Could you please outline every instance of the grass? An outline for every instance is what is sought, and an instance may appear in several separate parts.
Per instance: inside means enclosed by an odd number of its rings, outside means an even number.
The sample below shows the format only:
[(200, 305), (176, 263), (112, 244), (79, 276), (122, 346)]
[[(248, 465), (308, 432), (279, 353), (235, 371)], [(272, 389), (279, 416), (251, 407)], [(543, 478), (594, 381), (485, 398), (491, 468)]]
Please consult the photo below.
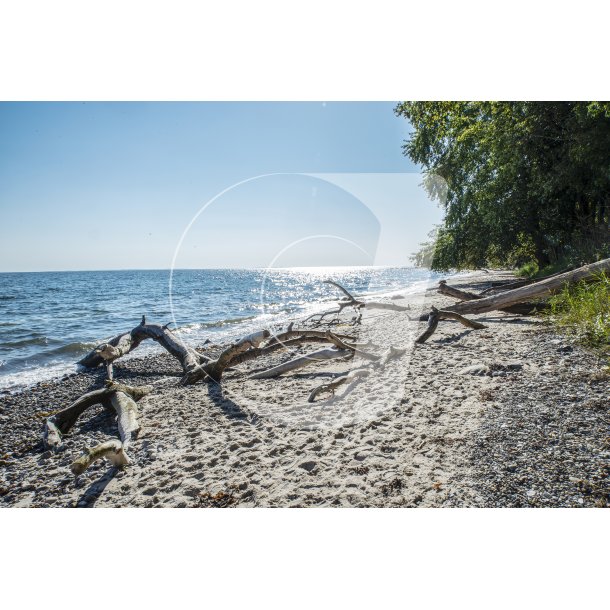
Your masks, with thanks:
[(551, 297), (549, 301), (549, 318), (553, 325), (586, 346), (600, 349), (610, 355), (610, 277), (604, 273), (600, 273), (593, 281), (586, 282), (582, 281), (566, 287), (559, 293)]

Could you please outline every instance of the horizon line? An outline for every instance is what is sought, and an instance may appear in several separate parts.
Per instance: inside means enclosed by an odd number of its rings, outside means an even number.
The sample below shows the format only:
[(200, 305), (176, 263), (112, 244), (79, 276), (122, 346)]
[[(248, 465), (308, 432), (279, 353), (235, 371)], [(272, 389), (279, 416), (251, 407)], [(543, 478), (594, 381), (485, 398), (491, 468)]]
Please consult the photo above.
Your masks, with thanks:
[[(414, 265), (398, 264), (391, 264), (387, 265), (298, 265), (287, 267), (243, 267), (239, 266), (215, 267), (184, 267), (174, 268), (173, 271), (219, 271), (232, 270), (255, 271), (268, 271), (298, 269), (350, 268), (418, 268)], [(164, 271), (171, 272), (173, 269), (169, 268), (123, 268), (101, 269), (68, 269), (46, 270), (32, 270), (0, 271), (0, 274), (39, 273), (67, 273), (106, 272), (149, 271)]]

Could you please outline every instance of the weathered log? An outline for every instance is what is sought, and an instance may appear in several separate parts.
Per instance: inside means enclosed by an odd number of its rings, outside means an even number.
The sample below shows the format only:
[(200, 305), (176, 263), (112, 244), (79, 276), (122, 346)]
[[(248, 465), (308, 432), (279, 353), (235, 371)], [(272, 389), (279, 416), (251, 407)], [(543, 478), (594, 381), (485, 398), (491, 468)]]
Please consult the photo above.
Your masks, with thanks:
[(129, 459), (124, 450), (123, 444), (117, 438), (100, 444), (91, 449), (86, 449), (84, 455), (73, 462), (70, 468), (72, 472), (75, 476), (79, 476), (92, 464), (98, 459), (107, 458), (113, 466), (118, 467), (129, 464)]
[(560, 290), (567, 284), (590, 278), (602, 272), (610, 272), (610, 258), (581, 267), (577, 269), (554, 276), (523, 287), (518, 288), (495, 295), (461, 303), (445, 308), (445, 310), (462, 314), (475, 314), (484, 313), (496, 310), (504, 310), (508, 307), (526, 302), (532, 299), (542, 299)]
[(136, 403), (128, 394), (118, 391), (110, 395), (110, 401), (117, 414), (117, 422), (120, 438), (126, 450), (130, 441), (136, 438), (140, 430), (140, 426), (137, 421), (138, 411)]
[(461, 290), (447, 284), (446, 280), (440, 280), (438, 288), (438, 292), (447, 296), (450, 296), (459, 300), (466, 301), (482, 298), (478, 295), (474, 293), (467, 291)]
[(151, 339), (159, 343), (173, 356), (179, 361), (185, 374), (203, 363), (209, 361), (207, 357), (188, 346), (169, 330), (167, 325), (163, 326), (156, 324), (147, 324), (144, 315), (140, 324), (130, 331), (117, 336), (104, 343), (100, 344), (80, 360), (78, 364), (88, 368), (95, 368), (105, 363), (110, 365), (117, 359), (131, 352), (139, 346), (141, 342), (147, 339)]
[[(484, 297), (471, 292), (461, 290), (446, 284), (446, 280), (442, 280), (439, 282), (438, 291), (442, 294), (455, 298), (461, 301), (469, 301), (482, 299)], [(511, 313), (521, 315), (526, 315), (530, 313), (538, 307), (537, 304), (529, 303), (520, 303), (501, 308), (507, 313)]]
[(251, 379), (261, 379), (277, 377), (285, 373), (302, 368), (318, 361), (340, 358), (347, 358), (353, 356), (353, 350), (329, 349), (323, 349), (297, 358), (271, 368), (253, 374), (248, 377)]
[(216, 360), (210, 360), (206, 364), (200, 365), (186, 372), (181, 381), (182, 385), (190, 385), (195, 383), (200, 380), (209, 381), (220, 382), (224, 371), (231, 365), (231, 361), (241, 354), (252, 348), (257, 348), (264, 339), (268, 338), (270, 334), (268, 330), (265, 330), (246, 336), (230, 346), (221, 353)]
[(82, 413), (88, 408), (97, 404), (102, 404), (108, 408), (114, 408), (110, 399), (114, 393), (121, 392), (130, 397), (135, 401), (150, 393), (151, 387), (134, 387), (114, 382), (110, 382), (103, 388), (85, 394), (80, 397), (69, 406), (51, 416), (46, 420), (43, 432), (43, 443), (46, 448), (58, 448), (61, 444), (62, 438), (73, 426)]

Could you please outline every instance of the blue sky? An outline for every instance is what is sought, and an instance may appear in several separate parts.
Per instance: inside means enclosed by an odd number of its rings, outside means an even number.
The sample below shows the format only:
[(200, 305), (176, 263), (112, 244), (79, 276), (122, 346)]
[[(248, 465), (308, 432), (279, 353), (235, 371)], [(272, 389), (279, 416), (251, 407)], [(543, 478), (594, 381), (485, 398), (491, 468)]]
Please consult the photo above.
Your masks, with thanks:
[[(418, 169), (402, 155), (401, 146), (409, 131), (408, 122), (393, 115), (394, 102), (241, 103), (2, 103), (0, 107), (0, 271), (148, 268), (169, 268), (174, 258), (178, 267), (246, 267), (363, 264), (405, 265), (412, 251), (441, 216), (438, 206), (428, 201), (419, 185)], [(225, 190), (229, 189), (199, 214), (205, 204)]]

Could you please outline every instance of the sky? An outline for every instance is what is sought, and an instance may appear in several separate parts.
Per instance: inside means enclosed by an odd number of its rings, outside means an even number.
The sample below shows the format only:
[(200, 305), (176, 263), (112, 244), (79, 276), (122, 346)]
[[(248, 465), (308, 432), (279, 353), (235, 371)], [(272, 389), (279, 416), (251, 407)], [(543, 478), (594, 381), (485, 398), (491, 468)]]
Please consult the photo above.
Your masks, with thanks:
[(0, 271), (194, 268), (343, 265), (363, 264), (409, 265), (408, 257), (442, 216), (439, 206), (429, 201), (420, 185), (419, 169), (402, 154), (401, 145), (410, 132), (409, 123), (393, 114), (395, 102), (153, 103), (4, 103), (0, 104)]

